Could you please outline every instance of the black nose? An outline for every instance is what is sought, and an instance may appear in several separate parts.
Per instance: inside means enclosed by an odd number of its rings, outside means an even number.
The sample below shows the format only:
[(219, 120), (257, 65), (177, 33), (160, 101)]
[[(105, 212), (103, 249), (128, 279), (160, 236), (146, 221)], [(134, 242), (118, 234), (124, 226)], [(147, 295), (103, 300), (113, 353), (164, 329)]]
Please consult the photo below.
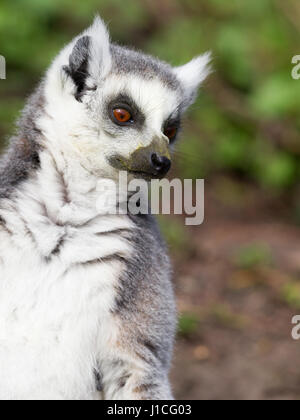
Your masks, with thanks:
[(164, 156), (160, 156), (155, 153), (153, 153), (151, 157), (151, 162), (152, 166), (155, 171), (157, 175), (161, 176), (165, 176), (169, 171), (171, 167), (171, 163), (170, 159)]

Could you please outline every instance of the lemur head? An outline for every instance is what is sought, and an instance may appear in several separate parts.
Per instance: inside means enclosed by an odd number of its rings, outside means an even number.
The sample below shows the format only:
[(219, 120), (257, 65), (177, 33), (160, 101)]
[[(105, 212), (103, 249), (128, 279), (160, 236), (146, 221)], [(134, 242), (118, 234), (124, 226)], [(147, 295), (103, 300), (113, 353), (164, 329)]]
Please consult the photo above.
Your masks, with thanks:
[[(99, 176), (117, 179), (119, 170), (126, 170), (134, 177), (142, 177), (146, 179), (160, 178), (166, 175), (171, 165), (171, 151), (179, 131), (182, 114), (195, 99), (199, 85), (208, 74), (209, 54), (201, 55), (182, 67), (175, 68), (150, 56), (111, 43), (105, 25), (98, 16), (92, 26), (74, 40), (62, 51), (48, 71), (45, 84), (46, 114), (50, 118), (42, 123), (44, 130), (48, 128), (48, 136), (69, 153), (75, 153), (76, 157), (85, 168)], [(55, 123), (52, 127), (49, 120)]]

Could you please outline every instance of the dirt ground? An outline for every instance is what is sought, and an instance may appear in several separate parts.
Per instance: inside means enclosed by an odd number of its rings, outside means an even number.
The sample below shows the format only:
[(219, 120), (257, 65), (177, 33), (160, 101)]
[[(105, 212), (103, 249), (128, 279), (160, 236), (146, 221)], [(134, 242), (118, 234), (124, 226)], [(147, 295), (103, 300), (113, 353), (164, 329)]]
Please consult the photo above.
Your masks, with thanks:
[[(273, 216), (272, 203), (264, 203), (264, 198), (251, 201), (251, 196), (233, 211), (224, 206), (208, 193), (206, 200), (206, 219), (203, 225), (189, 230), (188, 249), (175, 257), (175, 284), (182, 324), (176, 345), (171, 378), (176, 399), (236, 399), (300, 399), (300, 341), (294, 341), (291, 336), (292, 317), (300, 312), (300, 227), (291, 224), (285, 216)], [(275, 214), (281, 213), (276, 209)]]

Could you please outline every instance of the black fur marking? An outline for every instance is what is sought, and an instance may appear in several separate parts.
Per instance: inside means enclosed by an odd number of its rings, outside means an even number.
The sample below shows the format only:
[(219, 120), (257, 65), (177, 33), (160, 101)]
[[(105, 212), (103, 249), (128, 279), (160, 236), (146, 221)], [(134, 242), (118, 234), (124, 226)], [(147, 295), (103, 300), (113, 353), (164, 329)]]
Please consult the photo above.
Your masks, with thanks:
[(51, 253), (51, 256), (58, 256), (60, 253), (63, 246), (65, 242), (65, 236), (67, 235), (64, 235), (58, 242), (56, 246)]
[(13, 235), (13, 232), (8, 228), (5, 220), (0, 216), (0, 227), (2, 227), (9, 235)]
[(144, 355), (143, 353), (136, 351), (135, 353), (137, 357), (147, 364), (149, 364), (149, 358)]
[(119, 385), (119, 389), (120, 389), (124, 388), (127, 383), (127, 382), (131, 376), (132, 375), (128, 374), (120, 378), (118, 385)]
[(23, 224), (25, 232), (31, 239), (34, 245), (37, 249), (39, 249), (38, 242), (37, 242), (35, 237), (33, 233), (30, 229), (27, 223), (24, 219), (24, 218), (20, 216), (20, 218)]
[(64, 69), (68, 75), (72, 78), (77, 88), (77, 91), (75, 97), (78, 101), (80, 101), (85, 88), (85, 83), (88, 76), (89, 75), (88, 70), (89, 54), (90, 40), (90, 36), (84, 36), (78, 40), (70, 56), (69, 61), (69, 66), (64, 66)]
[(98, 371), (100, 370), (94, 369), (94, 373), (96, 385), (96, 389), (98, 392), (102, 392), (103, 390), (102, 380), (102, 376), (100, 372)]
[(147, 339), (143, 339), (145, 340), (140, 340), (141, 344), (146, 348), (156, 357), (158, 357), (159, 348), (158, 348), (156, 344)]

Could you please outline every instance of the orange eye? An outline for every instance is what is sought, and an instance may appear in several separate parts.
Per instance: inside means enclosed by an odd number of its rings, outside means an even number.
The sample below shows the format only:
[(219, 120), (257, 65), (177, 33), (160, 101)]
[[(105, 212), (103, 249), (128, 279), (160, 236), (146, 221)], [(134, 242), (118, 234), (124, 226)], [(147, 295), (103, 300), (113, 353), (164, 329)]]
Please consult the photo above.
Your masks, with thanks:
[(177, 131), (177, 127), (173, 126), (169, 126), (171, 127), (167, 127), (164, 132), (165, 136), (166, 136), (170, 139), (168, 140), (173, 140), (176, 136), (178, 129)]
[(121, 108), (117, 108), (113, 110), (113, 114), (116, 120), (121, 123), (125, 123), (130, 121), (131, 119), (132, 121), (132, 116), (130, 112), (125, 109)]

